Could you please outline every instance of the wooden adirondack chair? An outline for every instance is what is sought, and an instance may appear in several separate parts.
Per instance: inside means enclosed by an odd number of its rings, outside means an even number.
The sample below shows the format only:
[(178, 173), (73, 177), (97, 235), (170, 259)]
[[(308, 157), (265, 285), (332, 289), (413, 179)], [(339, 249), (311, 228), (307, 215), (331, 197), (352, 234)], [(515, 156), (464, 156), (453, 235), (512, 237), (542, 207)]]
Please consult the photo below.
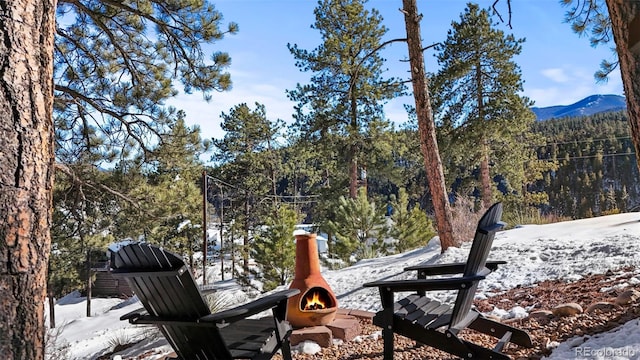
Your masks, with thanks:
[[(220, 359), (269, 359), (281, 348), (284, 359), (291, 360), (289, 341), (291, 328), (285, 320), (288, 298), (297, 294), (298, 290), (286, 290), (263, 297), (246, 304), (212, 314), (191, 273), (181, 257), (156, 246), (143, 243), (136, 243), (127, 245), (112, 253), (111, 265), (114, 276), (126, 279), (134, 292), (142, 303), (144, 308), (122, 316), (120, 320), (128, 320), (134, 324), (152, 324), (157, 326), (173, 348), (179, 359), (189, 360)], [(247, 317), (272, 309), (272, 315), (254, 320)]]
[[(373, 323), (383, 329), (384, 353), (384, 360), (393, 360), (394, 332), (422, 343), (463, 358), (474, 359), (510, 359), (502, 351), (506, 344), (510, 342), (526, 347), (533, 347), (529, 334), (521, 330), (486, 318), (472, 308), (475, 293), (479, 282), (504, 261), (486, 262), (495, 234), (504, 224), (500, 222), (502, 211), (502, 203), (497, 203), (487, 210), (479, 222), (467, 262), (461, 263), (434, 265), (420, 265), (406, 268), (405, 271), (419, 271), (416, 280), (377, 281), (364, 284), (365, 287), (379, 287), (383, 309), (374, 316)], [(466, 328), (472, 329), (499, 339), (492, 350), (460, 338), (457, 333)], [(436, 290), (457, 290), (457, 295), (454, 305), (444, 304), (425, 296), (426, 292)], [(400, 292), (416, 292), (408, 296), (394, 303), (394, 294)], [(427, 279), (427, 275), (452, 275), (461, 274), (463, 276)]]

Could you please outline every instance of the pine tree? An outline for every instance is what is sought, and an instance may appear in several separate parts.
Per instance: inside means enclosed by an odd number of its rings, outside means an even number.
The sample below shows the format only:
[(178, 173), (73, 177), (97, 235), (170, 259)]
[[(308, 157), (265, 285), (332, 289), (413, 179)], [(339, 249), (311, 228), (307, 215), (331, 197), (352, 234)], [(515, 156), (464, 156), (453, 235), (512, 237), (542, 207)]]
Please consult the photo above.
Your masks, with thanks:
[[(2, 132), (2, 149), (8, 149), (1, 163), (2, 183), (0, 214), (4, 220), (0, 232), (8, 238), (0, 243), (0, 256), (4, 265), (0, 275), (0, 286), (15, 289), (2, 298), (0, 316), (0, 353), (7, 359), (44, 359), (44, 324), (43, 307), (46, 282), (46, 268), (51, 242), (50, 231), (54, 171), (64, 169), (64, 164), (53, 165), (64, 145), (71, 144), (82, 150), (74, 153), (79, 157), (115, 155), (128, 159), (130, 149), (156, 143), (158, 133), (166, 133), (166, 114), (162, 111), (163, 101), (176, 92), (171, 88), (172, 78), (180, 79), (187, 90), (208, 91), (227, 88), (229, 77), (220, 70), (228, 63), (228, 56), (219, 54), (213, 64), (206, 63), (200, 45), (223, 35), (216, 29), (221, 15), (203, 1), (176, 0), (120, 1), (54, 1), (12, 0), (0, 5), (3, 33), (6, 39), (2, 69), (0, 108), (7, 115)], [(85, 180), (65, 170), (71, 182)], [(56, 3), (60, 21), (56, 24)], [(69, 150), (65, 156), (72, 157), (74, 152)], [(23, 94), (19, 98), (8, 94)]]
[(431, 238), (436, 234), (431, 221), (423, 211), (417, 206), (410, 207), (409, 198), (405, 189), (400, 188), (397, 199), (392, 199), (391, 203), (393, 211), (390, 217), (392, 221), (392, 225), (388, 235), (397, 241), (394, 243), (395, 251), (399, 253), (422, 246), (425, 246)]
[(279, 286), (287, 284), (293, 277), (295, 270), (295, 253), (296, 249), (293, 237), (293, 232), (298, 221), (298, 215), (289, 205), (282, 203), (274, 204), (274, 210), (271, 216), (266, 217), (263, 229), (259, 230), (252, 251), (253, 257), (260, 268), (261, 275), (264, 280), (263, 290), (267, 291)]
[(337, 204), (335, 220), (329, 222), (329, 226), (336, 238), (334, 246), (334, 254), (347, 263), (351, 263), (354, 260), (378, 255), (387, 251), (387, 247), (384, 241), (387, 231), (384, 210), (376, 206), (375, 202), (368, 200), (364, 189), (359, 189), (357, 199), (340, 197)]
[[(406, 190), (407, 194), (410, 198), (419, 198), (428, 193), (427, 183), (425, 173), (424, 160), (420, 151), (419, 137), (417, 132), (416, 125), (407, 123), (405, 127), (398, 130), (393, 133), (391, 142), (393, 146), (390, 152), (393, 158), (394, 167), (390, 176), (391, 182), (397, 186)], [(432, 203), (421, 202), (420, 205), (425, 208), (429, 208)]]
[[(168, 177), (164, 169), (156, 169), (158, 144), (163, 151), (183, 140), (175, 131), (176, 118), (184, 119), (185, 114), (165, 105), (165, 101), (178, 93), (175, 87), (181, 83), (185, 92), (199, 91), (205, 93), (230, 89), (230, 76), (223, 70), (231, 63), (228, 54), (215, 51), (209, 60), (203, 49), (203, 45), (212, 43), (237, 30), (234, 22), (224, 31), (220, 29), (222, 15), (207, 1), (181, 0), (144, 0), (134, 2), (58, 1), (59, 20), (55, 41), (54, 72), (55, 94), (54, 115), (56, 142), (56, 167), (59, 180), (73, 184), (70, 189), (79, 193), (69, 195), (74, 199), (81, 195), (86, 200), (75, 204), (86, 207), (89, 202), (109, 204), (124, 211), (110, 212), (118, 226), (111, 229), (115, 234), (136, 238), (142, 233), (151, 241), (166, 242), (169, 248), (190, 253), (185, 239), (175, 242), (168, 240), (176, 237), (175, 229), (181, 215), (186, 213), (187, 202), (197, 190), (193, 182), (187, 190), (182, 186), (193, 179), (183, 172), (181, 181), (158, 179), (147, 182), (150, 171), (159, 170), (155, 176)], [(64, 209), (73, 213), (83, 214), (83, 209), (70, 209), (71, 202), (65, 200)], [(115, 168), (108, 177), (100, 168)], [(177, 204), (175, 196), (182, 196), (183, 203)], [(100, 192), (108, 194), (112, 199), (104, 199)], [(167, 191), (155, 191), (162, 186)], [(147, 198), (147, 191), (155, 195)], [(176, 211), (170, 216), (166, 211)], [(125, 217), (134, 213), (139, 216)]]
[(63, 296), (74, 290), (83, 289), (86, 282), (86, 257), (88, 253), (94, 251), (106, 252), (108, 244), (114, 240), (109, 234), (114, 230), (115, 220), (123, 208), (120, 201), (125, 195), (120, 191), (117, 196), (97, 185), (109, 184), (110, 188), (119, 187), (114, 180), (116, 170), (99, 170), (90, 164), (76, 162), (73, 166), (73, 173), (92, 178), (91, 182), (74, 180), (61, 171), (56, 173), (54, 185), (53, 200), (53, 215), (51, 231), (52, 243), (52, 252), (49, 258), (48, 280), (49, 294), (58, 297)]
[[(496, 185), (492, 180), (497, 176), (503, 177), (504, 192), (523, 192), (523, 187), (542, 175), (541, 164), (526, 169), (524, 165), (538, 162), (533, 145), (538, 140), (529, 132), (536, 116), (528, 109), (532, 104), (528, 98), (518, 95), (522, 90), (521, 72), (512, 58), (520, 53), (523, 39), (517, 39), (512, 35), (507, 35), (492, 26), (488, 10), (480, 10), (476, 4), (469, 4), (458, 22), (454, 21), (445, 41), (437, 46), (440, 69), (434, 80), (434, 93), (437, 98), (437, 117), (446, 147), (442, 150), (446, 157), (453, 157), (455, 166), (447, 169), (462, 178), (477, 170), (480, 184), (479, 188), (484, 206), (489, 207), (493, 201)], [(526, 174), (532, 170), (536, 171), (532, 174)]]
[(629, 194), (627, 190), (626, 186), (625, 184), (622, 188), (620, 197), (621, 203), (621, 210), (622, 212), (626, 212), (628, 209)]
[(228, 187), (227, 192), (234, 199), (234, 203), (239, 205), (228, 214), (225, 213), (225, 218), (232, 219), (242, 225), (243, 248), (239, 250), (242, 255), (244, 275), (249, 275), (249, 253), (251, 234), (255, 226), (260, 223), (260, 218), (265, 215), (270, 208), (268, 203), (277, 199), (277, 182), (280, 178), (282, 170), (281, 158), (276, 151), (277, 138), (283, 125), (281, 120), (275, 121), (268, 121), (265, 106), (256, 102), (254, 110), (244, 103), (234, 106), (227, 114), (223, 112), (221, 116), (223, 120), (221, 126), (225, 133), (224, 139), (213, 140), (214, 150), (214, 159), (219, 165), (214, 175), (223, 180)]
[(148, 174), (148, 181), (151, 186), (146, 197), (155, 196), (157, 204), (154, 208), (147, 210), (155, 216), (156, 223), (148, 235), (147, 240), (162, 244), (169, 249), (188, 256), (192, 259), (193, 251), (201, 247), (195, 245), (200, 242), (202, 231), (202, 213), (201, 209), (202, 199), (201, 187), (199, 183), (202, 164), (199, 157), (204, 151), (200, 137), (199, 129), (186, 127), (184, 120), (180, 119), (172, 129), (171, 133), (167, 138), (154, 152), (150, 157), (151, 163), (154, 167), (154, 171)]
[[(206, 150), (201, 140), (199, 127), (190, 128), (186, 126), (183, 112), (179, 112), (171, 131), (156, 148), (152, 149), (147, 155), (145, 161), (138, 159), (139, 168), (130, 170), (130, 174), (122, 174), (123, 178), (131, 181), (136, 185), (129, 189), (127, 195), (133, 202), (122, 202), (122, 208), (115, 217), (117, 223), (111, 231), (120, 238), (143, 238), (147, 241), (161, 245), (192, 260), (193, 251), (198, 249), (202, 231), (202, 192), (199, 184), (202, 165), (199, 156)], [(141, 181), (134, 180), (141, 177)]]
[(604, 198), (603, 213), (609, 214), (618, 213), (619, 211), (618, 205), (617, 203), (616, 194), (614, 189), (613, 186), (609, 186), (606, 190)]
[(301, 130), (306, 138), (316, 140), (313, 146), (332, 146), (331, 151), (342, 155), (341, 164), (348, 168), (349, 190), (350, 197), (356, 198), (359, 171), (368, 168), (367, 163), (368, 156), (367, 145), (376, 141), (368, 141), (369, 128), (374, 121), (383, 121), (382, 103), (399, 95), (403, 88), (401, 83), (392, 78), (383, 79), (384, 59), (376, 52), (387, 29), (382, 24), (382, 19), (376, 9), (367, 10), (364, 6), (367, 0), (321, 0), (314, 11), (316, 20), (312, 27), (320, 32), (323, 43), (311, 51), (301, 49), (296, 45), (287, 45), (296, 60), (296, 66), (302, 70), (312, 72), (311, 83), (304, 85), (298, 84), (296, 89), (287, 91), (289, 98), (296, 102), (296, 127)]

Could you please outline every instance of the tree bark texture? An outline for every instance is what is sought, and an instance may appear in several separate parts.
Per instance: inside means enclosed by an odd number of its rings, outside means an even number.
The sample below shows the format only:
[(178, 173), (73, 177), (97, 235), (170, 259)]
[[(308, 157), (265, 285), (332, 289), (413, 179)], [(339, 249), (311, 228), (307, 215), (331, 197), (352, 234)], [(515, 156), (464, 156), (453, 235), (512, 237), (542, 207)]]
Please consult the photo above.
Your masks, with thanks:
[[(640, 43), (633, 44), (634, 40), (633, 31), (637, 34), (640, 30), (640, 2), (625, 0), (606, 0), (607, 5), (617, 51), (619, 59), (620, 70), (626, 99), (629, 122), (636, 155), (636, 160), (638, 168), (640, 169)], [(632, 49), (633, 45), (637, 46)]]
[(480, 178), (482, 198), (482, 203), (484, 208), (488, 208), (492, 205), (493, 199), (493, 194), (491, 181), (490, 168), (490, 164), (488, 145), (484, 139), (483, 142), (483, 152), (481, 156), (480, 165)]
[[(482, 141), (482, 152), (480, 162), (480, 178), (482, 201), (484, 208), (488, 209), (493, 201), (492, 197), (492, 193), (489, 158), (490, 154), (488, 141), (483, 136)], [(477, 96), (478, 117), (477, 122), (481, 123), (485, 121), (484, 101), (482, 79), (483, 77), (481, 60), (478, 53), (478, 57), (476, 60), (476, 75), (475, 77), (477, 89), (476, 98)]]
[[(349, 162), (349, 190), (350, 198), (353, 199), (357, 198), (358, 186), (358, 167), (359, 165), (358, 158), (360, 150), (358, 145), (352, 144), (350, 147), (348, 156)], [(351, 86), (350, 95), (350, 137), (353, 142), (355, 138), (359, 140), (359, 130), (357, 114), (357, 100), (353, 89)]]
[(47, 266), (51, 240), (50, 235), (54, 157), (52, 112), (53, 98), (53, 50), (56, 0), (0, 0), (0, 295), (0, 359), (43, 359), (45, 334), (44, 309), (46, 294)]
[(403, 12), (404, 12), (413, 89), (415, 101), (421, 147), (436, 219), (437, 227), (443, 253), (449, 247), (458, 245), (453, 237), (451, 208), (447, 196), (444, 174), (436, 137), (436, 132), (425, 69), (425, 65), (420, 32), (420, 22), (421, 18), (418, 14), (416, 0), (403, 0)]
[(354, 151), (352, 147), (351, 153), (349, 157), (351, 158), (349, 162), (349, 195), (351, 199), (357, 198), (358, 186), (358, 162), (355, 153), (355, 149)]

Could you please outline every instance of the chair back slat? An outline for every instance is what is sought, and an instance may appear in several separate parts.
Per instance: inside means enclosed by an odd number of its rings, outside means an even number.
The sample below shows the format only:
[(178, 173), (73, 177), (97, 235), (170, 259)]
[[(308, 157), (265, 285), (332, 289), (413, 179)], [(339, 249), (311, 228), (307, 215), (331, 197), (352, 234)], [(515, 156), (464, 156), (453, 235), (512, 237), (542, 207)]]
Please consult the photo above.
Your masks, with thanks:
[[(503, 209), (501, 203), (496, 203), (490, 207), (479, 221), (467, 261), (464, 269), (463, 276), (471, 276), (478, 275), (483, 273), (488, 255), (491, 249), (495, 234), (502, 226), (500, 222)], [(459, 322), (463, 321), (471, 309), (479, 281), (475, 281), (471, 286), (465, 289), (459, 290), (452, 313), (451, 328), (456, 328)]]
[[(161, 318), (175, 320), (194, 321), (211, 313), (209, 308), (198, 288), (194, 278), (181, 257), (152, 245), (143, 243), (128, 244), (112, 254), (111, 265), (115, 273), (123, 274), (142, 304), (150, 315)], [(158, 326), (181, 359), (230, 359), (231, 355), (226, 347), (218, 329), (214, 327), (199, 327), (163, 324)]]

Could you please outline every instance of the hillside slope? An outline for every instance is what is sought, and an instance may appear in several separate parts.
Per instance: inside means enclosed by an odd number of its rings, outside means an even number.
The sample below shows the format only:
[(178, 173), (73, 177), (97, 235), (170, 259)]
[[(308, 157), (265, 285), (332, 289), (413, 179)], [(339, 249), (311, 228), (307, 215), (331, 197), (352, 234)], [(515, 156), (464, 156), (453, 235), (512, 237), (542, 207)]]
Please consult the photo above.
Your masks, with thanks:
[(541, 121), (556, 118), (583, 116), (591, 115), (602, 112), (617, 111), (626, 109), (625, 97), (618, 95), (591, 95), (571, 105), (561, 105), (546, 107), (532, 107), (531, 109), (537, 117), (537, 120)]

